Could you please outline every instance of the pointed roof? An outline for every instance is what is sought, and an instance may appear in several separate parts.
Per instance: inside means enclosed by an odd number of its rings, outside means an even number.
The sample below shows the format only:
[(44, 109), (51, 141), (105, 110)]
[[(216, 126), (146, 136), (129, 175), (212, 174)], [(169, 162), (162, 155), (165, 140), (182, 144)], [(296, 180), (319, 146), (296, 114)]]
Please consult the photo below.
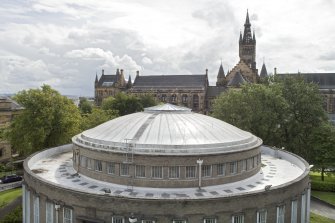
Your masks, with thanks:
[(248, 25), (250, 26), (250, 22), (249, 17), (248, 10), (247, 8), (247, 13), (246, 17), (245, 26)]
[(95, 84), (96, 83), (98, 83), (98, 77), (96, 72)]
[(221, 65), (220, 65), (218, 73), (217, 78), (224, 78), (225, 76), (224, 70), (221, 62)]
[(247, 43), (247, 44), (252, 42), (253, 38), (252, 37), (251, 26), (249, 18), (248, 9), (247, 11), (246, 20), (244, 26), (243, 40), (242, 38), (243, 43)]
[(116, 83), (119, 79), (120, 75), (119, 69), (117, 69), (116, 74)]
[(129, 75), (128, 80), (128, 84), (133, 82), (131, 80), (131, 75)]
[(265, 64), (266, 63), (263, 63), (260, 74), (260, 77), (263, 78), (268, 76), (267, 70)]
[(237, 71), (232, 79), (229, 81), (227, 85), (231, 87), (241, 87), (239, 86), (247, 82), (243, 77), (241, 73), (238, 71)]

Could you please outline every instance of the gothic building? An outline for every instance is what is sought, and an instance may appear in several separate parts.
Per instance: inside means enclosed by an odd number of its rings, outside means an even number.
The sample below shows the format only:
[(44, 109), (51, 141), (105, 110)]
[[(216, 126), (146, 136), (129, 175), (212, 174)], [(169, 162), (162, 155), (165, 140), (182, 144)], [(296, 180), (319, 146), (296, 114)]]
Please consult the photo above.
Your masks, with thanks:
[[(259, 79), (258, 70), (256, 67), (256, 43), (255, 32), (251, 32), (251, 25), (248, 12), (247, 13), (244, 28), (244, 33), (240, 33), (239, 44), (239, 54), (240, 60), (234, 68), (225, 75), (221, 61), (217, 77), (216, 86), (209, 86), (208, 79), (208, 69), (204, 74), (181, 75), (149, 75), (151, 76), (140, 75), (138, 70), (133, 84), (130, 77), (127, 84), (122, 71), (117, 70), (115, 75), (105, 75), (103, 70), (100, 79), (96, 76), (95, 85), (95, 100), (97, 105), (100, 105), (103, 99), (109, 96), (113, 96), (121, 91), (136, 95), (150, 94), (157, 98), (159, 101), (166, 102), (173, 104), (183, 105), (190, 108), (194, 111), (202, 113), (207, 113), (211, 111), (212, 103), (215, 98), (220, 94), (231, 88), (238, 88), (245, 83), (257, 83)], [(267, 76), (265, 65), (263, 63), (262, 72), (263, 77)]]
[[(240, 33), (239, 44), (239, 54), (240, 60), (230, 72), (228, 73), (226, 78), (228, 82), (227, 81), (228, 86), (233, 87), (238, 86), (244, 82), (257, 83), (259, 78), (258, 74), (258, 70), (256, 67), (256, 43), (255, 32), (251, 33), (251, 25), (248, 12), (247, 13), (246, 18), (244, 26), (244, 33)], [(232, 83), (228, 84), (231, 79), (236, 79)], [(242, 83), (236, 83), (236, 80), (240, 81)], [(233, 78), (236, 76), (237, 74), (237, 78)]]
[(101, 105), (102, 100), (110, 96), (114, 96), (119, 92), (127, 90), (131, 83), (131, 79), (129, 79), (128, 84), (125, 80), (124, 74), (123, 73), (123, 69), (119, 70), (117, 68), (115, 76), (114, 74), (110, 75), (105, 75), (103, 69), (100, 79), (96, 73), (95, 84), (95, 102), (97, 105)]

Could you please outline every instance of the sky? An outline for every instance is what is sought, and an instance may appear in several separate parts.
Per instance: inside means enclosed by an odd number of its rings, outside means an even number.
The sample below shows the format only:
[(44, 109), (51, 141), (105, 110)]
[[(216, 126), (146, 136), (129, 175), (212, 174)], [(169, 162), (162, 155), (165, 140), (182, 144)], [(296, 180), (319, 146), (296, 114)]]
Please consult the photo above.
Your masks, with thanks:
[(105, 74), (115, 74), (117, 68), (124, 69), (125, 78), (131, 75), (133, 81), (138, 69), (141, 75), (204, 74), (208, 68), (210, 85), (214, 85), (221, 61), (226, 72), (238, 63), (238, 46), (239, 34), (243, 29), (247, 9), (250, 16), (251, 28), (255, 31), (257, 43), (256, 50), (257, 65), (259, 72), (264, 61), (270, 74), (276, 66), (279, 73), (296, 72), (335, 72), (335, 0), (315, 0), (311, 1), (299, 0), (252, 0), (168, 0), (75, 0), (0, 0), (0, 94), (17, 92), (25, 89), (34, 88), (47, 84), (66, 95), (94, 96), (94, 82), (96, 74), (101, 75), (101, 70), (105, 69)]

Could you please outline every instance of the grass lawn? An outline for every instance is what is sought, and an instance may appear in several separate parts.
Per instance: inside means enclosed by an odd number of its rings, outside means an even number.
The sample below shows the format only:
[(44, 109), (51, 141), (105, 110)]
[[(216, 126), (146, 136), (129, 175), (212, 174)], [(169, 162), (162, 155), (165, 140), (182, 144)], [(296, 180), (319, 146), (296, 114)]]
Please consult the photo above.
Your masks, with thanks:
[(8, 190), (1, 192), (0, 193), (0, 208), (6, 205), (17, 198), (18, 197), (22, 195), (22, 190), (21, 188), (17, 188), (15, 189)]
[(335, 193), (331, 192), (316, 191), (312, 191), (312, 196), (314, 196), (331, 204), (335, 205)]
[[(310, 171), (310, 177), (312, 181), (321, 181), (321, 173), (319, 172)], [(328, 175), (325, 173), (324, 183), (325, 182), (335, 183), (335, 174), (329, 175)]]
[(310, 223), (335, 223), (335, 220), (329, 219), (319, 215), (315, 214), (311, 212)]

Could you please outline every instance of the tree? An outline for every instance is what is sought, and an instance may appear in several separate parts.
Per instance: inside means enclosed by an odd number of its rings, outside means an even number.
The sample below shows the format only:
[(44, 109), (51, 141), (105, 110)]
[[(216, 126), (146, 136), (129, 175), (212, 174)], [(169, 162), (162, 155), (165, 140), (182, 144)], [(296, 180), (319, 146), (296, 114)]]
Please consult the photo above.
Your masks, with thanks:
[(81, 125), (81, 129), (84, 130), (92, 128), (97, 126), (118, 116), (118, 112), (117, 111), (109, 110), (105, 110), (98, 108), (93, 108), (91, 113), (90, 114), (86, 114), (83, 116), (83, 120)]
[(143, 94), (145, 95), (140, 95), (139, 97), (140, 103), (141, 103), (143, 108), (151, 107), (157, 105), (158, 103), (158, 102), (155, 97), (152, 96), (154, 95), (148, 94)]
[(25, 108), (12, 122), (6, 135), (12, 146), (23, 155), (28, 155), (36, 151), (49, 147), (61, 145), (70, 142), (71, 138), (80, 131), (80, 127), (81, 117), (78, 109), (71, 100), (59, 94), (58, 92), (47, 85), (43, 85), (40, 89), (33, 89), (21, 91), (15, 96), (15, 100)]
[(335, 127), (328, 122), (324, 122), (317, 128), (313, 128), (313, 133), (311, 138), (309, 141), (311, 142), (313, 149), (312, 158), (310, 162), (314, 165), (316, 169), (320, 170), (321, 174), (321, 180), (324, 181), (324, 174), (327, 167), (331, 167), (334, 168), (335, 166)]
[(217, 99), (215, 101), (213, 108), (213, 116), (232, 124), (244, 130), (249, 131), (263, 139), (264, 143), (270, 145), (278, 145), (280, 141), (280, 124), (283, 121), (285, 112), (287, 108), (287, 104), (283, 97), (280, 96), (281, 89), (279, 85), (274, 85), (270, 88), (264, 85), (253, 84), (243, 85), (242, 90), (231, 90), (223, 94)]
[(86, 98), (80, 98), (79, 106), (78, 106), (80, 110), (81, 113), (84, 114), (88, 114), (92, 112), (93, 106)]
[(228, 122), (242, 129), (249, 131), (263, 139), (265, 144), (271, 145), (279, 147), (284, 147), (290, 151), (300, 155), (310, 161), (314, 154), (312, 145), (313, 133), (313, 129), (317, 128), (327, 120), (325, 112), (322, 105), (322, 99), (315, 84), (311, 83), (307, 83), (300, 77), (296, 78), (289, 77), (285, 78), (273, 78), (266, 81), (264, 85), (254, 84), (243, 85), (241, 90), (231, 90), (227, 93), (220, 96), (214, 103), (213, 116)]
[(107, 98), (102, 101), (102, 106), (101, 106), (103, 110), (114, 110), (119, 112), (117, 113), (121, 116), (144, 110), (143, 109), (143, 107), (139, 99), (133, 95), (127, 95), (124, 93), (119, 93), (114, 97), (116, 98), (110, 97)]

